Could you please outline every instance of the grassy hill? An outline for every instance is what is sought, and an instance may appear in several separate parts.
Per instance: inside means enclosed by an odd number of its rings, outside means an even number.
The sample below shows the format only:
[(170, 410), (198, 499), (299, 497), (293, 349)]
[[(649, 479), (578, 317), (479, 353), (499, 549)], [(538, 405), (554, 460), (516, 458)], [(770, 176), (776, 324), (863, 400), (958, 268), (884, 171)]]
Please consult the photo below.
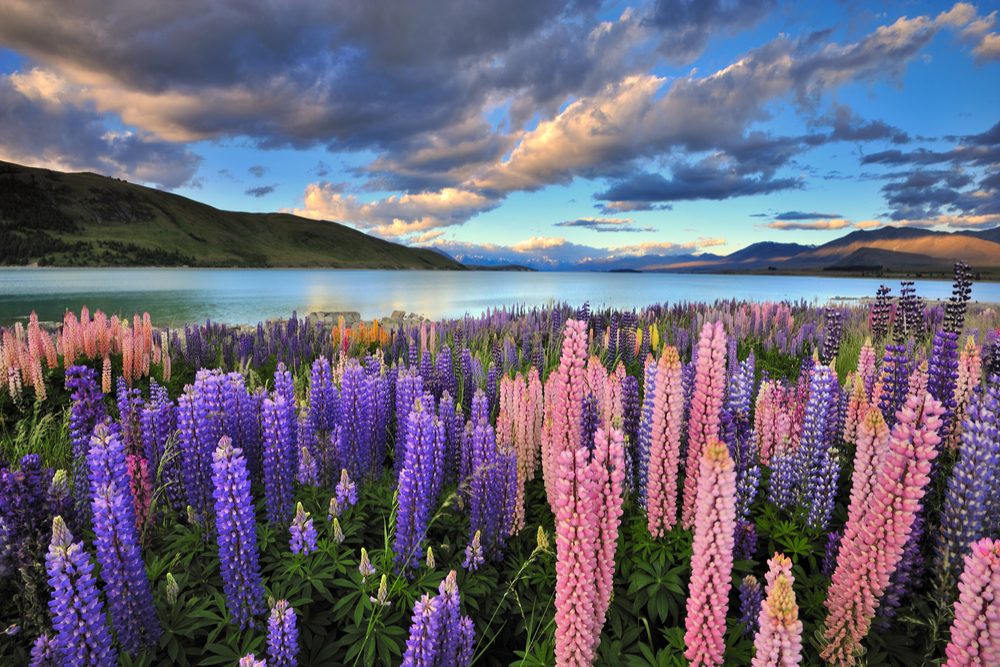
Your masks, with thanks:
[(113, 266), (183, 266), (376, 268), (385, 269), (464, 269), (460, 263), (435, 251), (408, 247), (378, 239), (338, 223), (312, 220), (282, 213), (263, 214), (223, 211), (181, 196), (91, 173), (65, 173), (0, 162), (0, 265)]

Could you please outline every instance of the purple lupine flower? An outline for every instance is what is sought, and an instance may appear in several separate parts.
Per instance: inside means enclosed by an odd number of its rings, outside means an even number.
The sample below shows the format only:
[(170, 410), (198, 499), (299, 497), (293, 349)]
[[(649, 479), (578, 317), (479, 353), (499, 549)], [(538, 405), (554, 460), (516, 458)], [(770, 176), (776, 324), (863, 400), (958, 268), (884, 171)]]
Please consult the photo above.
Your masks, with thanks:
[(142, 453), (143, 447), (140, 418), (143, 402), (140, 390), (136, 388), (129, 388), (126, 384), (124, 377), (118, 376), (116, 383), (116, 401), (119, 413), (119, 431), (126, 454), (131, 455), (138, 455)]
[[(301, 485), (306, 486), (319, 486), (319, 471), (317, 462), (310, 452), (309, 447), (303, 446), (299, 448), (298, 464), (296, 474), (296, 482)], [(300, 435), (302, 430), (300, 427)]]
[(606, 356), (608, 363), (613, 364), (618, 355), (619, 321), (619, 317), (617, 312), (612, 312), (610, 316), (610, 321), (608, 331), (608, 342)]
[(457, 586), (456, 573), (453, 569), (439, 586), (439, 594), (433, 598), (425, 595), (415, 603), (407, 646), (402, 663), (403, 667), (431, 667), (446, 666), (465, 667), (470, 664), (473, 656), (475, 633), (471, 618), (460, 613), (460, 593)]
[(357, 361), (348, 361), (341, 382), (341, 415), (343, 430), (342, 451), (338, 452), (342, 466), (347, 469), (352, 478), (358, 481), (375, 477), (377, 473), (376, 466), (381, 464), (381, 460), (374, 451), (373, 434), (375, 430), (376, 417), (375, 397), (371, 380)]
[(155, 645), (161, 633), (139, 544), (134, 507), (124, 449), (118, 434), (103, 423), (95, 428), (88, 457), (92, 497), (92, 519), (95, 536), (94, 543), (106, 590), (113, 623), (118, 640), (133, 657), (142, 649)]
[(263, 659), (257, 659), (254, 653), (248, 653), (239, 659), (238, 667), (267, 667), (267, 662)]
[(497, 449), (493, 427), (487, 422), (478, 424), (466, 432), (468, 442), (465, 448), (469, 451), (471, 464), (468, 493), (470, 525), (469, 532), (470, 538), (477, 532), (481, 532), (481, 540), (485, 556), (496, 561), (502, 556), (513, 519), (513, 506), (512, 489), (516, 489), (516, 461), (514, 453), (502, 453)]
[(262, 415), (264, 438), (263, 472), (267, 513), (268, 520), (278, 530), (286, 529), (293, 510), (293, 494), (292, 483), (296, 467), (295, 444), (293, 432), (294, 413), (288, 413), (285, 396), (277, 393), (264, 401)]
[(0, 524), (3, 528), (0, 538), (0, 575), (7, 577), (15, 576), (20, 569), (33, 567), (44, 551), (45, 537), (43, 531), (48, 518), (46, 511), (48, 507), (48, 490), (53, 472), (43, 467), (39, 454), (28, 454), (21, 458), (21, 470), (10, 470), (6, 467), (0, 468)]
[(481, 541), (481, 532), (477, 530), (472, 539), (467, 546), (464, 552), (465, 557), (463, 563), (463, 568), (469, 571), (476, 571), (484, 562), (484, 556)]
[[(75, 509), (72, 496), (72, 492), (69, 485), (69, 477), (66, 470), (60, 469), (53, 472), (48, 488), (45, 506), (46, 517), (62, 516), (69, 526), (73, 527), (73, 519), (75, 515)], [(4, 491), (0, 491), (0, 495), (4, 495)], [(22, 458), (22, 471), (24, 466)], [(1, 507), (4, 501), (0, 501)]]
[(881, 284), (876, 293), (876, 298), (871, 307), (870, 322), (873, 340), (879, 341), (885, 338), (888, 333), (890, 316), (892, 309), (889, 299), (890, 288)]
[[(622, 380), (623, 431), (625, 436), (625, 464), (626, 476), (625, 483), (627, 489), (634, 489), (636, 485), (635, 473), (637, 462), (637, 445), (639, 430), (641, 410), (641, 404), (639, 398), (639, 383), (636, 377), (629, 375)], [(646, 355), (640, 357), (645, 360)]]
[(764, 597), (763, 591), (757, 579), (752, 575), (746, 575), (739, 586), (739, 602), (740, 618), (744, 627), (743, 632), (745, 637), (754, 637), (759, 629), (759, 616)]
[(54, 641), (62, 664), (74, 667), (103, 667), (117, 662), (111, 647), (111, 637), (93, 573), (93, 566), (81, 542), (74, 542), (73, 537), (62, 518), (57, 516), (53, 519), (51, 541), (46, 558), (46, 569), (52, 591), (52, 596), (49, 605), (54, 630), (56, 634)]
[(435, 362), (435, 372), (433, 386), (433, 392), (435, 400), (439, 400), (442, 393), (446, 391), (452, 394), (457, 393), (457, 386), (455, 378), (451, 350), (448, 345), (444, 345), (438, 352)]
[(734, 538), (734, 557), (738, 560), (749, 560), (753, 558), (756, 553), (758, 540), (756, 525), (752, 520), (741, 520), (736, 523)]
[(223, 437), (215, 451), (213, 459), (213, 480), (215, 504), (216, 534), (220, 565), (227, 605), (231, 621), (242, 629), (253, 627), (253, 617), (263, 611), (264, 592), (259, 564), (253, 500), (251, 496), (249, 477), (241, 450), (232, 446), (232, 441), (227, 437)]
[(914, 587), (920, 580), (924, 564), (924, 559), (920, 549), (925, 526), (925, 519), (918, 506), (918, 512), (915, 516), (911, 529), (910, 535), (904, 546), (902, 556), (891, 576), (888, 585), (877, 607), (879, 619), (878, 627), (887, 628), (890, 620), (894, 618), (903, 601), (912, 591)]
[(906, 352), (906, 346), (900, 343), (891, 343), (886, 345), (881, 373), (882, 391), (879, 401), (879, 407), (887, 424), (890, 428), (895, 424), (897, 411), (901, 408), (905, 400), (908, 389), (909, 377), (909, 362)]
[(928, 374), (927, 391), (935, 398), (941, 402), (944, 409), (940, 434), (945, 435), (951, 432), (956, 404), (954, 393), (957, 384), (959, 356), (958, 347), (958, 332), (942, 329), (935, 334), (933, 341), (931, 355), (928, 362)]
[(808, 510), (807, 522), (812, 527), (823, 530), (828, 526), (832, 513), (839, 471), (839, 464), (828, 440), (827, 422), (830, 416), (829, 406), (833, 396), (834, 383), (832, 379), (832, 372), (829, 367), (817, 362), (811, 371), (809, 397), (806, 405), (800, 443), (796, 453), (799, 472), (799, 500)]
[(268, 656), (268, 667), (296, 667), (299, 649), (297, 624), (294, 610), (286, 600), (277, 600), (271, 609), (268, 621), (267, 648)]
[(407, 434), (407, 429), (410, 413), (416, 400), (423, 395), (423, 378), (413, 370), (405, 371), (397, 378), (396, 391), (396, 432), (394, 465), (397, 476), (402, 468), (406, 458)]
[(954, 596), (953, 585), (961, 571), (963, 560), (973, 542), (993, 533), (997, 507), (995, 503), (1000, 493), (1000, 377), (992, 376), (983, 389), (975, 392), (970, 401), (966, 418), (963, 424), (957, 459), (948, 481), (941, 512), (941, 526), (936, 545), (937, 557), (937, 569), (941, 577), (944, 594), (949, 600)]
[(329, 433), (339, 421), (339, 411), (340, 403), (337, 388), (333, 385), (332, 371), (329, 359), (325, 357), (321, 357), (314, 360), (311, 369), (308, 397), (309, 401), (309, 411), (316, 429), (323, 433)]
[(184, 506), (183, 481), (180, 456), (176, 450), (170, 450), (176, 430), (176, 419), (175, 406), (169, 397), (166, 388), (150, 380), (150, 399), (141, 409), (140, 420), (144, 452), (151, 470), (165, 491), (169, 505), (177, 511)]
[(461, 396), (461, 400), (465, 409), (464, 411), (467, 417), (471, 406), (471, 399), (475, 390), (474, 362), (471, 351), (467, 347), (462, 349), (460, 356)]
[(429, 393), (415, 402), (409, 416), (407, 428), (406, 460), (399, 476), (397, 521), (394, 548), (396, 563), (400, 570), (418, 566), (423, 544), (443, 480), (445, 448), (445, 428), (435, 418), (433, 411), (433, 398)]
[(289, 528), (290, 536), (290, 549), (293, 554), (307, 555), (317, 550), (318, 535), (309, 512), (305, 511), (301, 502), (296, 504), (296, 511)]
[(839, 351), (842, 335), (842, 311), (833, 307), (827, 307), (825, 312), (826, 320), (826, 330), (822, 350), (820, 354), (820, 360), (826, 365), (830, 364), (837, 355)]
[(54, 638), (47, 634), (42, 634), (37, 637), (32, 646), (29, 667), (60, 667), (61, 662), (56, 642)]
[(596, 398), (592, 393), (588, 392), (582, 399), (580, 436), (582, 440), (580, 444), (592, 451), (594, 446), (594, 437), (600, 424), (600, 417)]
[(205, 516), (211, 506), (211, 479), (212, 453), (224, 432), (223, 420), (224, 406), (223, 387), (225, 380), (221, 372), (202, 369), (197, 372), (195, 382), (178, 400), (178, 411), (177, 416), (185, 486), (188, 503), (198, 515)]
[(89, 512), (89, 490), (88, 471), (86, 462), (92, 433), (96, 424), (103, 422), (106, 416), (104, 396), (99, 387), (94, 369), (80, 365), (66, 369), (65, 387), (71, 394), (72, 403), (70, 412), (69, 427), (74, 464), (74, 489), (78, 509), (82, 512)]
[(800, 478), (796, 452), (782, 452), (771, 457), (771, 474), (769, 486), (769, 500), (782, 510), (789, 510), (795, 501)]
[(445, 444), (443, 484), (449, 484), (454, 482), (457, 474), (461, 443), (462, 425), (462, 412), (456, 413), (455, 403), (452, 396), (446, 392), (444, 392), (438, 405), (438, 417), (445, 434)]
[(643, 398), (639, 431), (636, 464), (637, 468), (636, 473), (640, 504), (645, 508), (647, 497), (647, 490), (648, 470), (652, 437), (652, 424), (654, 415), (655, 383), (657, 372), (657, 363), (650, 357), (645, 360), (644, 375)]
[(354, 506), (357, 502), (357, 497), (356, 484), (350, 479), (347, 469), (342, 469), (339, 481), (335, 488), (336, 498), (340, 506), (347, 507)]
[(359, 571), (363, 580), (365, 580), (376, 572), (376, 569), (370, 561), (366, 548), (362, 547), (361, 552), (361, 556), (359, 560)]
[(494, 414), (498, 410), (499, 400), (500, 368), (496, 365), (491, 363), (487, 372), (485, 387), (485, 394), (487, 401), (489, 414)]
[(822, 573), (826, 576), (832, 576), (838, 558), (842, 534), (839, 530), (828, 533), (825, 548), (824, 559), (822, 565)]

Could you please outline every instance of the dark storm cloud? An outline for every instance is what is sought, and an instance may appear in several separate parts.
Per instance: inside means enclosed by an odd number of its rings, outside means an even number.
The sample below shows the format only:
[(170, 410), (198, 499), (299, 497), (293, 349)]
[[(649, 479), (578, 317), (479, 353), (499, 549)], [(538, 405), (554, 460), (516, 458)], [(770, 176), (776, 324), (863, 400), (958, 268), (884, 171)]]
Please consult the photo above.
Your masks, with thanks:
[(0, 76), (0, 158), (22, 163), (69, 170), (87, 170), (152, 184), (169, 189), (177, 188), (191, 181), (202, 159), (183, 146), (161, 141), (134, 132), (109, 132), (105, 117), (88, 106), (62, 102), (51, 93), (46, 97), (39, 86), (29, 75)]
[(245, 190), (245, 194), (257, 198), (261, 198), (274, 192), (277, 186), (275, 185), (269, 185), (265, 186), (261, 186), (249, 188)]
[(260, 165), (253, 165), (248, 168), (248, 173), (257, 178), (262, 178), (267, 172), (267, 167)]
[(579, 219), (563, 221), (555, 224), (556, 227), (565, 227), (584, 228), (599, 232), (607, 232), (611, 233), (624, 232), (653, 232), (658, 231), (653, 227), (642, 227), (635, 225), (633, 219), (623, 218), (579, 218)]

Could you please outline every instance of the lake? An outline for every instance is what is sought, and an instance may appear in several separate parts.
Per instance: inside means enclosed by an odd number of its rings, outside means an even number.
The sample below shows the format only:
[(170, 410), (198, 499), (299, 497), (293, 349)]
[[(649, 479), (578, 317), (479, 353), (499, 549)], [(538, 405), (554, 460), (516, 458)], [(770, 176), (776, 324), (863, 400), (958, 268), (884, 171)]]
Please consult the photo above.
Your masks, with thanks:
[[(437, 319), (479, 313), (489, 308), (515, 304), (542, 305), (555, 301), (633, 308), (656, 302), (701, 301), (729, 298), (763, 301), (804, 299), (820, 305), (833, 298), (859, 298), (872, 296), (883, 281), (898, 293), (898, 280), (856, 278), (744, 275), (561, 272), (557, 273), (267, 269), (119, 268), (103, 269), (47, 268), (1, 268), (0, 273), (0, 324), (7, 324), (36, 310), (41, 320), (61, 320), (66, 309), (78, 311), (82, 305), (112, 313), (150, 312), (156, 324), (175, 325), (208, 319), (229, 323), (251, 323), (296, 312), (302, 315), (314, 311), (359, 311), (364, 319), (385, 316), (398, 309)], [(952, 284), (944, 281), (916, 280), (918, 295), (934, 300), (949, 297)], [(1000, 303), (1000, 283), (975, 283), (972, 300)]]

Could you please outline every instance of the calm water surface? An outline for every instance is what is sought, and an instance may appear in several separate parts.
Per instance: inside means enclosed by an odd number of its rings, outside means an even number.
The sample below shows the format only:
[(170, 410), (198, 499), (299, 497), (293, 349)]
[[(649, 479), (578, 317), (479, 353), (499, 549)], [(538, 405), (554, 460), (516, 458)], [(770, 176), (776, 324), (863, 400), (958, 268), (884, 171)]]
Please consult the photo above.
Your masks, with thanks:
[[(437, 319), (479, 313), (486, 309), (511, 304), (544, 305), (554, 301), (633, 308), (656, 302), (709, 301), (724, 297), (759, 301), (801, 299), (822, 304), (832, 298), (859, 298), (873, 295), (882, 281), (898, 290), (898, 281), (856, 278), (663, 274), (555, 273), (312, 270), (304, 269), (114, 269), (0, 268), (0, 324), (7, 324), (36, 310), (42, 320), (60, 320), (66, 309), (78, 310), (84, 305), (110, 313), (150, 312), (155, 323), (173, 325), (208, 319), (230, 323), (253, 323), (297, 311), (301, 316), (312, 311), (359, 311), (364, 318), (380, 317), (399, 309)], [(917, 294), (934, 300), (950, 295), (950, 282), (917, 280)], [(1000, 283), (977, 283), (973, 289), (973, 300), (1000, 302)]]

